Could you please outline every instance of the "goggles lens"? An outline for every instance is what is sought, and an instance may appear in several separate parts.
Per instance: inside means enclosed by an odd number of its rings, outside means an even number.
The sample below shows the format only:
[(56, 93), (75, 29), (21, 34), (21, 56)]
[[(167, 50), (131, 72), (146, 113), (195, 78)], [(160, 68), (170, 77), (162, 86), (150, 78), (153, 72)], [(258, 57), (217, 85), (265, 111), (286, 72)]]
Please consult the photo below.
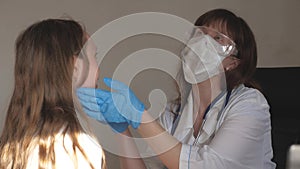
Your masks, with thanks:
[(233, 55), (237, 55), (237, 52), (236, 45), (233, 40), (232, 40), (227, 36), (215, 30), (205, 26), (195, 26), (192, 31), (191, 38), (194, 38), (205, 35), (209, 35), (211, 37), (222, 46), (220, 47), (217, 48), (219, 54), (225, 56)]

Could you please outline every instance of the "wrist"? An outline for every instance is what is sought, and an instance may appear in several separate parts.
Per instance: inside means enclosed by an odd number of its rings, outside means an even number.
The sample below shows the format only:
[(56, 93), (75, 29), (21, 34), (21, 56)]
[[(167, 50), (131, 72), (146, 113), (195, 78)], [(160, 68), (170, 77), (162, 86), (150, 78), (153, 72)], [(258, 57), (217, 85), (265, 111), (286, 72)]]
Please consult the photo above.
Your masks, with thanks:
[(128, 127), (126, 130), (120, 133), (121, 135), (130, 136), (131, 138), (131, 133)]
[(147, 124), (152, 122), (155, 121), (155, 120), (150, 113), (146, 110), (144, 110), (143, 114), (142, 112), (141, 120), (141, 124)]

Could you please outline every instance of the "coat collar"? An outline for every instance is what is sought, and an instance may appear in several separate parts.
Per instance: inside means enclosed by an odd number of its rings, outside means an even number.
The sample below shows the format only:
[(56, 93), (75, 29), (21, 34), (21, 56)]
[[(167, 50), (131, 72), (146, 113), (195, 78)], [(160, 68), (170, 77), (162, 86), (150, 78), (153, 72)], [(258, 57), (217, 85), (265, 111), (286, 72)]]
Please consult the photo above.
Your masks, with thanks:
[[(193, 128), (194, 121), (194, 117), (193, 106), (193, 98), (192, 91), (190, 91), (187, 101), (179, 117), (180, 118), (177, 124), (177, 126), (173, 135), (182, 142), (193, 142), (194, 138), (193, 133), (194, 129)], [(222, 110), (223, 104), (225, 100), (226, 94), (225, 95), (226, 91), (214, 100), (215, 103), (214, 103), (209, 111), (205, 120), (206, 121), (203, 126), (201, 133), (201, 134), (198, 140), (200, 143), (208, 139), (214, 132), (216, 127), (218, 114)]]

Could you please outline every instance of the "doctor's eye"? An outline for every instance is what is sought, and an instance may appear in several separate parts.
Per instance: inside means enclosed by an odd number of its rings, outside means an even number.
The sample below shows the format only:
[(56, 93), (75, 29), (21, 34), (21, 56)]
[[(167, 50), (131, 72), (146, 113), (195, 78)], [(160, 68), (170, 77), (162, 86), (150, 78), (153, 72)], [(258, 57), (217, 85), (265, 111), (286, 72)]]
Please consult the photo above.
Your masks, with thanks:
[(214, 39), (215, 40), (222, 45), (225, 45), (230, 42), (225, 38), (223, 38), (225, 37), (221, 35), (217, 35), (213, 37)]
[(217, 35), (213, 37), (216, 41), (221, 42), (222, 41), (222, 37), (219, 35)]

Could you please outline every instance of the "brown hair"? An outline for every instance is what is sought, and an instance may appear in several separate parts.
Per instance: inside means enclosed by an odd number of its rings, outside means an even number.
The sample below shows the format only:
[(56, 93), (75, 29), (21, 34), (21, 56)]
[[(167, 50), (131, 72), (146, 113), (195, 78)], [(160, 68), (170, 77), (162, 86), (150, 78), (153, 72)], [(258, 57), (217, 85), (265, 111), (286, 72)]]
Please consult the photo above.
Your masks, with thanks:
[[(226, 34), (236, 43), (236, 47), (238, 51), (236, 57), (240, 59), (240, 63), (235, 69), (225, 72), (227, 88), (227, 90), (231, 90), (240, 84), (244, 84), (249, 87), (255, 88), (260, 90), (259, 84), (254, 81), (253, 76), (255, 72), (257, 63), (257, 51), (256, 42), (253, 33), (247, 23), (241, 18), (237, 16), (233, 13), (225, 9), (215, 9), (207, 12), (199, 17), (196, 21), (194, 25), (197, 26), (209, 26), (211, 25), (216, 26), (220, 32)], [(176, 115), (181, 106), (185, 104), (188, 96), (188, 91), (190, 91), (191, 85), (185, 81), (182, 68), (181, 67), (177, 75), (178, 86), (178, 90), (179, 96), (172, 102), (170, 111)], [(178, 110), (177, 106), (175, 105), (180, 105)]]
[[(64, 137), (67, 133), (72, 140), (74, 153), (77, 149), (87, 158), (77, 139), (78, 134), (84, 132), (76, 115), (75, 105), (73, 101), (73, 94), (72, 81), (75, 59), (74, 57), (81, 57), (80, 52), (83, 46), (86, 41), (85, 32), (80, 24), (70, 19), (48, 19), (33, 24), (17, 37), (15, 49), (16, 53), (15, 66), (15, 84), (13, 94), (8, 108), (4, 128), (0, 140), (0, 168), (4, 168), (8, 167), (21, 169), (26, 167), (27, 162), (30, 151), (30, 147), (37, 145), (39, 148), (39, 168), (46, 168), (48, 164), (55, 166), (54, 138), (56, 134), (62, 131)], [(92, 169), (93, 165), (89, 162)]]

